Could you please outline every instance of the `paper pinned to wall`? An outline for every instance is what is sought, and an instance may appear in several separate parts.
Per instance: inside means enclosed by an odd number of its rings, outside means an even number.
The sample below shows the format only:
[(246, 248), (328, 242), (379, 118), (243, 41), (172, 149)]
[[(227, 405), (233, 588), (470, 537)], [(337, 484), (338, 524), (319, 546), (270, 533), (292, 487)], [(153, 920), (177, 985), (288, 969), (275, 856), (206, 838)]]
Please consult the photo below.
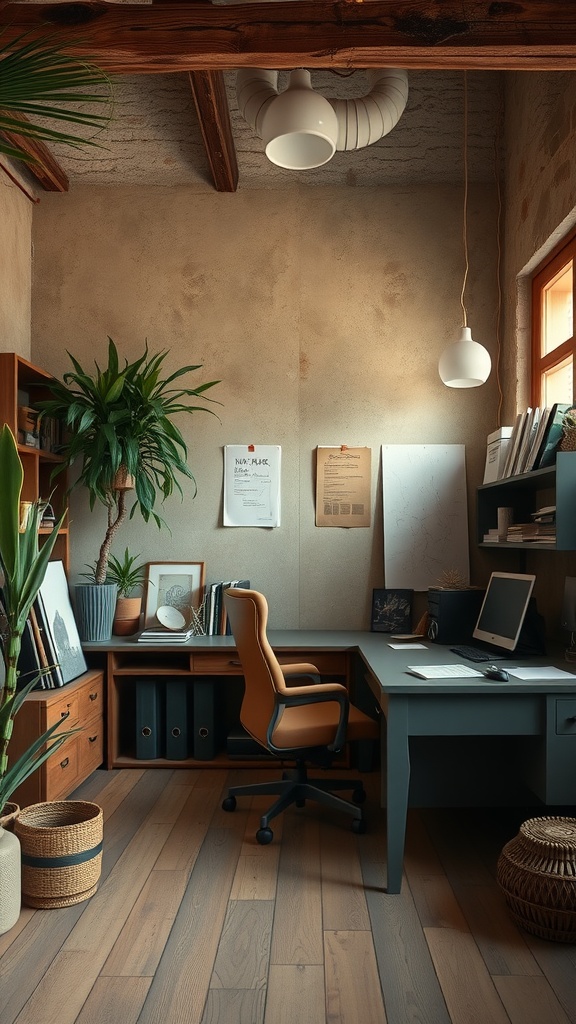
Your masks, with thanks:
[(407, 587), (421, 592), (437, 584), (445, 571), (457, 571), (465, 584), (469, 582), (469, 548), (464, 444), (445, 445), (382, 445), (382, 460), (384, 551), (384, 579), (387, 587)]
[(280, 487), (281, 447), (277, 445), (250, 445), (228, 445), (224, 447), (224, 503), (223, 526), (280, 527)]
[(318, 446), (316, 450), (316, 512), (315, 523), (317, 527), (333, 527), (346, 528), (369, 527), (371, 523), (371, 449), (367, 447), (350, 447), (345, 445), (331, 447), (327, 446)]

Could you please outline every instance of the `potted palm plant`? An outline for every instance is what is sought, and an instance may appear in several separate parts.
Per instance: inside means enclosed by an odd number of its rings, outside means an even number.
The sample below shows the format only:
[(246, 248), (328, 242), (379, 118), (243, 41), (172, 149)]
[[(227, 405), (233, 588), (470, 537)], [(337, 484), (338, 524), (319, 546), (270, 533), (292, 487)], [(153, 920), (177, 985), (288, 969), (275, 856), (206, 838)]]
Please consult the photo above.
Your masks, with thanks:
[[(220, 381), (211, 381), (192, 388), (175, 385), (183, 376), (201, 369), (201, 365), (186, 365), (164, 377), (162, 373), (167, 351), (150, 354), (146, 343), (143, 354), (133, 361), (121, 363), (115, 343), (108, 338), (108, 365), (103, 369), (95, 362), (96, 372), (90, 375), (70, 353), (73, 369), (51, 383), (52, 399), (38, 404), (42, 411), (63, 423), (67, 438), (60, 449), (64, 457), (55, 474), (77, 463), (79, 472), (72, 486), (84, 485), (88, 490), (91, 509), (99, 501), (107, 509), (107, 525), (94, 570), (94, 583), (77, 587), (76, 608), (81, 639), (110, 639), (116, 596), (115, 586), (110, 582), (109, 563), (111, 547), (123, 523), (139, 511), (146, 523), (151, 519), (160, 527), (165, 524), (157, 506), (176, 491), (183, 495), (179, 476), (195, 481), (187, 462), (188, 449), (181, 432), (172, 419), (180, 413), (213, 412), (209, 407), (197, 402), (209, 402), (204, 393)], [(109, 600), (109, 622), (98, 619), (98, 635), (88, 633), (89, 624), (82, 617), (85, 599), (99, 598), (108, 587), (113, 587), (113, 596)]]
[[(65, 720), (59, 721), (34, 741), (13, 764), (9, 764), (9, 747), (15, 717), (27, 694), (39, 681), (34, 677), (20, 687), (18, 664), (23, 634), (30, 611), (44, 577), (62, 520), (56, 526), (53, 532), (45, 537), (43, 547), (39, 548), (38, 533), (42, 511), (41, 502), (33, 503), (24, 527), (20, 529), (20, 498), (23, 480), (23, 471), (14, 436), (5, 424), (0, 431), (0, 477), (2, 481), (2, 496), (0, 500), (0, 568), (1, 626), (0, 660), (3, 670), (0, 676), (0, 844), (11, 844), (1, 857), (3, 872), (8, 864), (13, 864), (13, 872), (19, 879), (20, 853), (17, 838), (5, 833), (1, 823), (4, 814), (8, 815), (10, 799), (19, 786), (76, 730), (64, 730)], [(20, 912), (20, 887), (7, 885), (4, 875), (0, 891), (0, 933), (13, 926)]]

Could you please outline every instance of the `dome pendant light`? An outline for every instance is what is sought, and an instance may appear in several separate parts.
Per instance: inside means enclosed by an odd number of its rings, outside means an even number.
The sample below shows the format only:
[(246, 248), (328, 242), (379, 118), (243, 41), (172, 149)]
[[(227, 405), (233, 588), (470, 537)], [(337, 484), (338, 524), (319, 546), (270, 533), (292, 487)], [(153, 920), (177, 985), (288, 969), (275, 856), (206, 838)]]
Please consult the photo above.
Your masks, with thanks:
[(471, 331), (467, 323), (467, 314), (464, 298), (469, 266), (467, 238), (467, 209), (468, 185), (467, 139), (468, 129), (467, 77), (464, 71), (464, 200), (463, 233), (465, 268), (460, 300), (463, 317), (463, 324), (459, 339), (444, 350), (440, 358), (438, 368), (440, 377), (446, 386), (456, 388), (470, 388), (479, 386), (485, 383), (491, 372), (491, 359), (487, 350), (472, 338)]

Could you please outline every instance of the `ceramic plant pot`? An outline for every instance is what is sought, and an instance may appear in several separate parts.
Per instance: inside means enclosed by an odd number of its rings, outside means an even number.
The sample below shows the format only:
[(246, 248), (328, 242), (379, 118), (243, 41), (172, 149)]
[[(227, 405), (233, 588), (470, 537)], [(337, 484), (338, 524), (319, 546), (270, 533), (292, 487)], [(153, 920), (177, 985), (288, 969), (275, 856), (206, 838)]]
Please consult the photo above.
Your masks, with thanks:
[(7, 932), (16, 924), (20, 916), (21, 904), (21, 851), (19, 838), (12, 832), (0, 826), (0, 934)]
[(108, 584), (77, 584), (75, 590), (75, 607), (79, 636), (82, 641), (110, 641), (112, 634), (112, 626), (116, 607), (117, 589), (116, 584)]
[(139, 627), (142, 602), (140, 597), (128, 598), (130, 597), (118, 597), (116, 603), (116, 607), (113, 624), (113, 634), (119, 636), (126, 636), (131, 635), (137, 631)]

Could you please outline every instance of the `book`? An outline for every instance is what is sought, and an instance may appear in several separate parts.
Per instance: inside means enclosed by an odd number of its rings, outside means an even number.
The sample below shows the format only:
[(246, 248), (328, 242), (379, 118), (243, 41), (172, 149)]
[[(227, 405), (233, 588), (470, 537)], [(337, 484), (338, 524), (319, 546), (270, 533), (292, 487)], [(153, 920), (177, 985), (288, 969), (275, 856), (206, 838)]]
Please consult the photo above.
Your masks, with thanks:
[(525, 471), (528, 472), (534, 470), (537, 457), (548, 422), (550, 411), (550, 407), (543, 407), (540, 411), (538, 422), (526, 460)]
[(509, 442), (507, 456), (502, 475), (502, 478), (510, 477), (512, 468), (518, 448), (521, 426), (523, 422), (523, 413), (518, 413), (516, 419)]
[(564, 416), (572, 406), (568, 403), (555, 403), (552, 407), (548, 421), (534, 465), (534, 469), (544, 468), (555, 464), (557, 447), (562, 437)]
[(525, 412), (521, 414), (521, 419), (519, 427), (517, 443), (510, 469), (510, 477), (521, 474), (520, 464), (522, 453), (524, 449), (525, 439), (529, 430), (532, 421), (533, 411), (530, 407)]

